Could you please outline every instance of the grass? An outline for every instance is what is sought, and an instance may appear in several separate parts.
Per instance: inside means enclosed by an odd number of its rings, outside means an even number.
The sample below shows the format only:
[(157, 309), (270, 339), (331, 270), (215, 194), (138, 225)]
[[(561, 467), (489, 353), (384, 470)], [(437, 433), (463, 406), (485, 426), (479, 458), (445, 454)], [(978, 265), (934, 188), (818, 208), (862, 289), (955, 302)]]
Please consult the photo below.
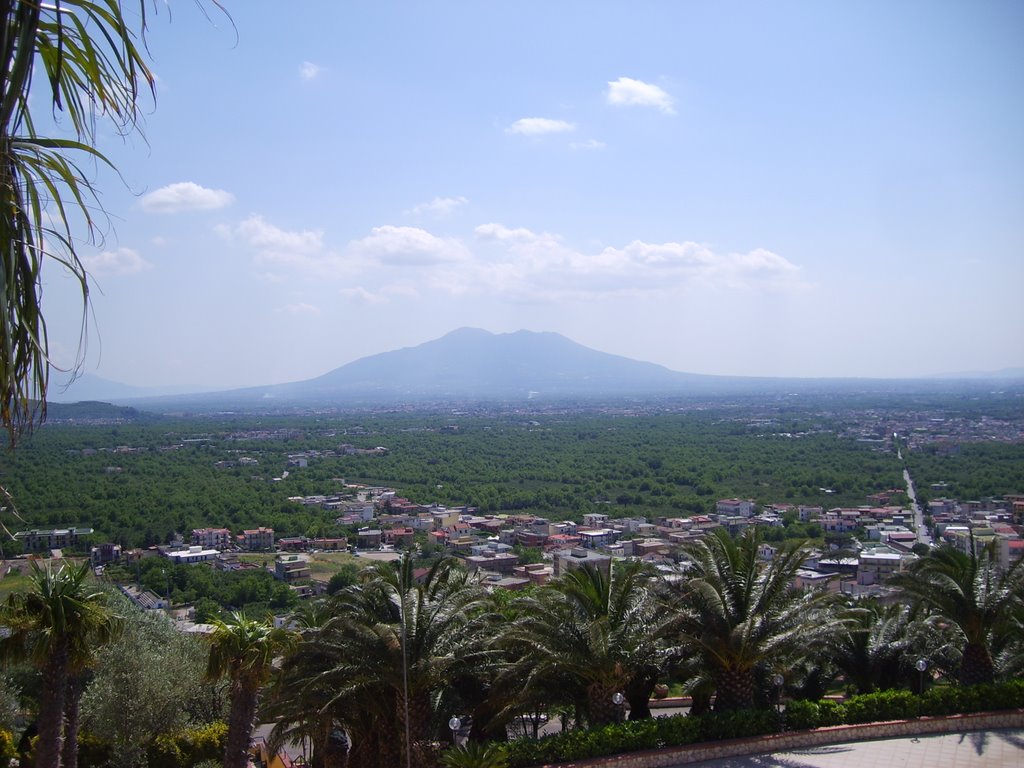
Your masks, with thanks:
[(26, 591), (29, 587), (31, 583), (29, 576), (16, 570), (14, 570), (0, 578), (0, 601), (5, 601), (10, 594)]
[[(342, 570), (343, 565), (353, 564), (359, 567), (366, 565), (367, 561), (356, 557), (346, 552), (318, 552), (305, 555), (309, 563), (312, 578), (318, 581), (328, 581), (330, 577)], [(272, 565), (276, 557), (276, 553), (248, 553), (239, 555), (240, 561), (258, 564), (264, 567)]]

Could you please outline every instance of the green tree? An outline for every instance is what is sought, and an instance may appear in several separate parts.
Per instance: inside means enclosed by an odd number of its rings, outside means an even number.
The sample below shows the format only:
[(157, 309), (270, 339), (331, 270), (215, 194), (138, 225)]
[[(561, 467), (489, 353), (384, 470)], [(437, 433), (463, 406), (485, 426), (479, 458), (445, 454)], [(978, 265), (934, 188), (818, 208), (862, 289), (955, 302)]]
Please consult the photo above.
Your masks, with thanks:
[(723, 711), (754, 708), (759, 687), (763, 690), (769, 674), (785, 672), (794, 659), (812, 653), (816, 644), (824, 643), (842, 624), (828, 611), (829, 597), (819, 592), (798, 593), (790, 587), (804, 556), (794, 543), (782, 549), (770, 563), (763, 563), (758, 556), (759, 536), (754, 528), (735, 541), (722, 529), (716, 529), (713, 534), (687, 548), (695, 566), (677, 593), (677, 638), (683, 652), (694, 657), (705, 683), (715, 690), (715, 708)]
[(864, 606), (847, 609), (840, 614), (845, 618), (843, 630), (834, 635), (829, 646), (823, 649), (823, 661), (836, 667), (859, 695), (897, 687), (906, 684), (912, 687), (918, 685), (919, 675), (914, 666), (916, 661), (923, 657), (934, 660), (941, 657), (941, 649), (947, 639), (939, 628), (917, 620), (906, 605), (884, 605), (872, 602)]
[[(414, 765), (429, 766), (433, 761), (431, 744), (439, 738), (450, 711), (453, 678), (480, 662), (466, 629), (482, 590), (449, 558), (438, 561), (420, 580), (414, 578), (412, 558), (407, 553), (399, 564), (380, 563), (364, 571), (362, 583), (339, 592), (330, 601), (332, 618), (303, 635), (303, 641), (283, 661), (280, 677), (264, 715), (278, 720), (277, 733), (314, 732), (326, 740), (336, 723), (344, 726), (352, 738), (349, 768), (389, 768), (411, 760)], [(325, 742), (316, 745), (326, 751)]]
[(960, 647), (962, 654), (958, 680), (965, 685), (992, 682), (996, 674), (991, 649), (993, 635), (1004, 631), (1024, 604), (1024, 568), (1019, 561), (1006, 571), (999, 569), (994, 560), (993, 550), (985, 546), (980, 553), (975, 553), (972, 540), (971, 554), (965, 554), (951, 547), (943, 547), (916, 561), (907, 572), (895, 575), (889, 582), (900, 588), (920, 606), (937, 618), (952, 623), (961, 632)]
[[(120, 617), (109, 608), (105, 593), (94, 589), (86, 581), (90, 566), (87, 561), (78, 566), (62, 563), (56, 567), (33, 565), (30, 591), (11, 594), (2, 614), (3, 623), (10, 629), (10, 635), (0, 642), (5, 658), (29, 658), (42, 674), (38, 720), (39, 740), (36, 750), (36, 765), (49, 767), (59, 765), (65, 731), (63, 723), (69, 675), (90, 656), (94, 647), (108, 641), (117, 628)], [(77, 740), (77, 728), (68, 733), (70, 741)]]
[(110, 745), (118, 758), (117, 764), (126, 768), (143, 765), (147, 751), (157, 740), (185, 729), (222, 719), (225, 707), (223, 685), (206, 683), (203, 679), (208, 649), (199, 637), (178, 631), (162, 612), (140, 612), (125, 600), (123, 629), (117, 638), (97, 652), (94, 674), (82, 697), (83, 730)]
[(515, 671), (522, 675), (524, 692), (558, 697), (557, 702), (580, 706), (589, 725), (598, 726), (614, 722), (621, 714), (612, 697), (619, 692), (629, 701), (633, 720), (650, 716), (648, 701), (659, 678), (664, 675), (672, 656), (664, 643), (670, 626), (668, 614), (662, 609), (654, 593), (652, 576), (639, 561), (632, 561), (615, 570), (611, 579), (598, 569), (584, 568), (572, 571), (521, 603), (519, 620), (509, 628), (505, 640), (515, 644), (521, 655)]
[(210, 638), (210, 650), (206, 679), (214, 680), (226, 677), (229, 682), (230, 711), (228, 721), (229, 726), (224, 757), (224, 768), (244, 768), (248, 761), (248, 748), (256, 711), (257, 698), (260, 690), (268, 679), (275, 656), (287, 649), (292, 641), (291, 633), (282, 628), (275, 628), (268, 622), (249, 619), (242, 613), (234, 612), (227, 621), (214, 621), (215, 629)]

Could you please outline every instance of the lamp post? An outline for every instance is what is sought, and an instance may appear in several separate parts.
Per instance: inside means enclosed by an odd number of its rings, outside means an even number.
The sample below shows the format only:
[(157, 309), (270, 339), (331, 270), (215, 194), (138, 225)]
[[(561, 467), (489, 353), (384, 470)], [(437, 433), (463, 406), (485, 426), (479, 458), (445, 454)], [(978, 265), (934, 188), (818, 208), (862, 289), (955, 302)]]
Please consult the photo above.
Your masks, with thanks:
[(924, 693), (924, 674), (928, 667), (928, 661), (922, 657), (916, 662), (915, 666), (919, 674), (919, 687), (918, 694), (920, 695)]
[(779, 729), (781, 730), (782, 724), (781, 701), (783, 686), (785, 681), (783, 675), (777, 672), (772, 678), (776, 691), (776, 709)]
[(622, 692), (615, 692), (612, 696), (612, 701), (615, 707), (616, 718), (616, 722), (621, 722), (624, 714), (623, 707), (626, 698)]
[(452, 716), (448, 722), (448, 727), (452, 732), (453, 746), (458, 748), (458, 732), (462, 725), (462, 720), (457, 716)]

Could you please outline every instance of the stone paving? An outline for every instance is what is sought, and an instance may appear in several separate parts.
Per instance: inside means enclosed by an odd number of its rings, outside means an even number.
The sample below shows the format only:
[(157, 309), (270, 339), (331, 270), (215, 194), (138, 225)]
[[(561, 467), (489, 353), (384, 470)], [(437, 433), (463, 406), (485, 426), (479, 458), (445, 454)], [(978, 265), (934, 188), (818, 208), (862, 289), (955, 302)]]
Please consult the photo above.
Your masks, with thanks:
[(955, 734), (938, 734), (907, 738), (837, 744), (769, 754), (718, 759), (701, 763), (702, 768), (1024, 768), (1024, 729), (1004, 729)]

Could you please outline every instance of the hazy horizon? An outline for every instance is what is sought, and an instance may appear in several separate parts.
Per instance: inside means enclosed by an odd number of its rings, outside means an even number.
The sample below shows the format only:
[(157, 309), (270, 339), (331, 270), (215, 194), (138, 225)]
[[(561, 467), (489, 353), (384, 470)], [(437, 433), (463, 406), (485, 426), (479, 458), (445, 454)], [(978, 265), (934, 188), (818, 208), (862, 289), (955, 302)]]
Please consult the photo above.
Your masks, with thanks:
[[(97, 397), (118, 400), (131, 399), (135, 397), (159, 397), (167, 395), (185, 395), (209, 393), (295, 382), (300, 380), (285, 382), (252, 381), (226, 386), (206, 386), (200, 383), (171, 386), (141, 386), (126, 382), (108, 380), (88, 373), (83, 380), (79, 377), (69, 388), (57, 387), (50, 399), (54, 402), (68, 403)], [(1003, 369), (994, 371), (944, 372), (921, 377), (920, 380), (949, 380), (962, 379), (995, 380), (1005, 379), (1024, 380), (1024, 369)], [(348, 363), (324, 369), (310, 378), (316, 378), (343, 367)], [(405, 347), (372, 353), (368, 357), (402, 351)], [(115, 391), (118, 389), (141, 390), (133, 394)], [(845, 377), (846, 380), (869, 379), (869, 377)], [(89, 393), (80, 398), (76, 393), (85, 390)], [(825, 380), (841, 377), (817, 377)], [(467, 329), (476, 331), (480, 330), (491, 333), (485, 329)], [(465, 328), (449, 331), (450, 334)], [(639, 363), (652, 361), (634, 360)], [(686, 371), (676, 371), (680, 373), (691, 373)], [(902, 379), (881, 379), (897, 381)], [(796, 380), (800, 377), (789, 377)]]
[[(1024, 139), (1023, 5), (1008, 3), (673, 3), (341, 4), (312, 0), (290, 7), (253, 0), (227, 3), (234, 25), (214, 12), (208, 21), (189, 4), (151, 19), (147, 39), (158, 81), (156, 107), (145, 119), (146, 142), (106, 135), (102, 145), (125, 177), (96, 176), (113, 225), (101, 247), (80, 250), (95, 279), (87, 373), (137, 387), (222, 388), (306, 380), (368, 355), (421, 344), (459, 327), (556, 332), (590, 348), (690, 373), (799, 378), (915, 378), (957, 372), (1024, 368)], [(44, 276), (44, 302), (55, 359), (65, 365), (78, 339), (72, 283), (52, 265)]]

